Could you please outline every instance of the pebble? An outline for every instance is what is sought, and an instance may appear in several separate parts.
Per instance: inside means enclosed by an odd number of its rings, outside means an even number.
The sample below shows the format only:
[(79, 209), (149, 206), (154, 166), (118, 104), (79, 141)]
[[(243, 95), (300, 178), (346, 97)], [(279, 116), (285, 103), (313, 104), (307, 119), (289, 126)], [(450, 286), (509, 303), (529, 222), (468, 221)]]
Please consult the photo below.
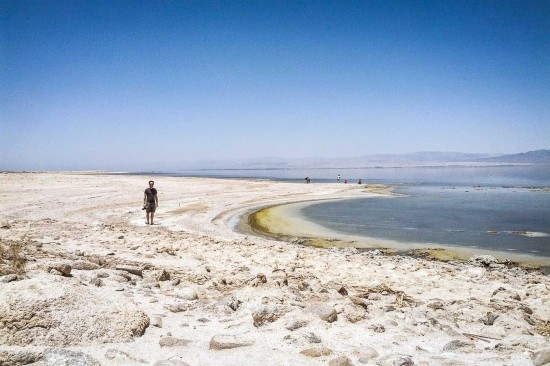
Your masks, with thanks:
[(285, 326), (286, 329), (292, 331), (296, 330), (305, 326), (308, 324), (308, 321), (304, 319), (299, 319), (291, 318), (287, 323)]
[(444, 345), (443, 350), (444, 351), (452, 351), (472, 345), (470, 343), (462, 341), (463, 340), (453, 340)]
[(182, 299), (191, 301), (196, 300), (198, 299), (198, 295), (196, 291), (193, 288), (189, 287), (182, 287), (177, 290), (175, 294), (176, 296), (177, 297)]
[(268, 323), (271, 323), (278, 319), (285, 313), (285, 309), (281, 306), (273, 304), (268, 305), (257, 306), (252, 312), (253, 323), (255, 327), (259, 327), (264, 325)]
[(546, 348), (538, 351), (534, 353), (531, 357), (532, 360), (534, 364), (534, 366), (542, 366), (548, 364), (550, 364), (550, 348)]
[(320, 337), (315, 334), (311, 332), (306, 334), (305, 333), (304, 338), (310, 343), (321, 343), (322, 341)]
[(341, 356), (334, 359), (329, 362), (329, 366), (352, 366), (354, 365), (350, 359), (348, 357), (344, 356)]
[(411, 357), (411, 356), (400, 354), (391, 354), (383, 357), (379, 359), (376, 363), (379, 366), (414, 366), (414, 363)]
[(242, 303), (242, 302), (233, 296), (230, 296), (226, 301), (225, 303), (228, 307), (234, 311), (235, 311), (239, 308)]
[(143, 270), (137, 267), (131, 266), (118, 265), (114, 268), (117, 270), (123, 271), (136, 275), (140, 277), (143, 277)]
[(162, 328), (162, 318), (159, 316), (153, 316), (151, 319), (150, 324), (153, 326), (160, 328)]
[(67, 349), (47, 349), (43, 354), (43, 356), (39, 363), (42, 366), (68, 366), (72, 365), (85, 366), (100, 366), (101, 364), (98, 360), (82, 352), (66, 350)]
[(105, 358), (110, 359), (108, 360), (126, 361), (130, 361), (128, 360), (135, 361), (141, 363), (148, 363), (145, 360), (134, 357), (127, 353), (119, 350), (113, 349), (108, 349), (105, 354)]
[(300, 352), (303, 355), (316, 358), (318, 357), (331, 355), (333, 352), (329, 349), (325, 347), (314, 347), (316, 348), (311, 348), (305, 349)]
[(357, 355), (360, 363), (369, 363), (372, 359), (376, 358), (380, 355), (379, 354), (373, 347), (368, 346), (364, 346), (360, 348), (357, 348), (354, 353)]
[(3, 283), (8, 283), (17, 280), (17, 275), (15, 274), (9, 274), (0, 277), (0, 282)]
[(192, 341), (169, 336), (168, 337), (164, 337), (160, 339), (159, 343), (160, 347), (178, 347), (187, 346)]
[(220, 350), (229, 349), (252, 345), (254, 342), (250, 340), (231, 335), (217, 335), (212, 337), (209, 345), (209, 349), (214, 350)]
[(316, 303), (304, 309), (305, 313), (311, 313), (316, 315), (323, 320), (327, 322), (331, 323), (337, 320), (337, 314), (336, 310), (332, 307), (323, 303)]

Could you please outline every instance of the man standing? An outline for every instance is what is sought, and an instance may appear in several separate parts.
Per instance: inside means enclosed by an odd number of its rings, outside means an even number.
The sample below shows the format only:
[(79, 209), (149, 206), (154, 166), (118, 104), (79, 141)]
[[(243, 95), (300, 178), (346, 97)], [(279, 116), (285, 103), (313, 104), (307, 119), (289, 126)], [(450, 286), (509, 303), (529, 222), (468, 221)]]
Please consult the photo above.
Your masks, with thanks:
[(144, 205), (146, 212), (146, 224), (154, 225), (154, 215), (155, 211), (158, 206), (158, 201), (157, 190), (153, 187), (155, 182), (151, 180), (149, 183), (149, 188), (145, 189), (144, 194)]

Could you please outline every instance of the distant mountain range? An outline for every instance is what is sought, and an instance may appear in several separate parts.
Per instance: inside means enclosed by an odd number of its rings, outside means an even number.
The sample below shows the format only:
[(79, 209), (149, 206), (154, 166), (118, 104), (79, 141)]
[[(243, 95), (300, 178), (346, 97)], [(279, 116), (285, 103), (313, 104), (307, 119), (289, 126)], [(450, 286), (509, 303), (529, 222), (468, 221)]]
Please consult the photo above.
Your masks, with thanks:
[(516, 164), (550, 164), (550, 150), (538, 150), (515, 154), (483, 154), (452, 152), (419, 152), (404, 154), (385, 154), (367, 155), (345, 158), (309, 158), (295, 159), (273, 158), (268, 157), (252, 159), (215, 161), (201, 161), (184, 163), (179, 166), (180, 170), (211, 169), (275, 169), (354, 168), (425, 166), (455, 166), (459, 165), (478, 166)]
[(542, 164), (550, 164), (550, 150), (536, 150), (523, 153), (513, 154), (506, 155), (486, 158), (480, 160), (487, 162), (512, 163), (519, 163)]

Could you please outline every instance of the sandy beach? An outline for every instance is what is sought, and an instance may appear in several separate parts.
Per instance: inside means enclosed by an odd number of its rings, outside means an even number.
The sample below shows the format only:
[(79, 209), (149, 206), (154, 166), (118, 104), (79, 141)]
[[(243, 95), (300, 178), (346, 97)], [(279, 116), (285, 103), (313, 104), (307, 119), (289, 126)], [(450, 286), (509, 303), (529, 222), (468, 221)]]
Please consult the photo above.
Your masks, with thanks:
[[(254, 180), (235, 180), (82, 173), (0, 173), (1, 236), (0, 279), (0, 365), (254, 365), (543, 365), (550, 362), (550, 278), (539, 271), (507, 266), (500, 258), (473, 252), (470, 260), (444, 262), (408, 256), (386, 256), (382, 250), (360, 251), (354, 248), (329, 248), (306, 246), (300, 234), (323, 233), (323, 229), (280, 216), (276, 222), (262, 222), (274, 232), (284, 232), (292, 226), (297, 238), (285, 237), (286, 241), (246, 232), (241, 221), (250, 213), (274, 205), (315, 200), (354, 198), (388, 194), (382, 187), (351, 184), (307, 184)], [(154, 225), (146, 225), (142, 202), (148, 179), (155, 179), (159, 202)]]

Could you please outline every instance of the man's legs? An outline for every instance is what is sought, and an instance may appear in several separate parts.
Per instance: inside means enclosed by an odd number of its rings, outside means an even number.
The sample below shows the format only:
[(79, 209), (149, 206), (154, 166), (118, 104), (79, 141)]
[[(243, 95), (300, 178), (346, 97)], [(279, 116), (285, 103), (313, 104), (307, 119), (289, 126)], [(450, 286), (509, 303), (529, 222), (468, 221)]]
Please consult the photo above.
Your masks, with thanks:
[(146, 224), (149, 224), (150, 220), (149, 222), (149, 213), (150, 212), (146, 211)]
[(150, 215), (151, 215), (151, 217), (150, 224), (153, 225), (154, 215), (154, 211), (152, 211)]

